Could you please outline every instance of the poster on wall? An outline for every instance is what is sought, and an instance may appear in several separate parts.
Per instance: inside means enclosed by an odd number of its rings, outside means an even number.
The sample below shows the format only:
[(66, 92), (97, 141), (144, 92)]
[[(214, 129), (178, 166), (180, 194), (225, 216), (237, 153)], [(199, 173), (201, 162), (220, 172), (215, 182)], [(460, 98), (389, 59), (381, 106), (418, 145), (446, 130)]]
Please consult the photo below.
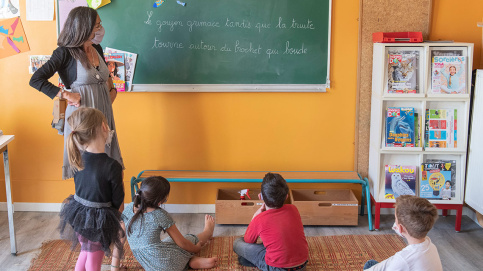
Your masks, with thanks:
[(0, 0), (0, 19), (5, 19), (12, 18), (20, 16), (20, 11), (19, 0)]
[(26, 35), (19, 16), (17, 17), (4, 20), (0, 20), (0, 59), (3, 58), (21, 53), (26, 52), (30, 50)]
[(87, 1), (88, 0), (58, 0), (58, 34), (62, 31), (64, 24), (67, 18), (70, 11), (76, 7), (83, 6), (88, 6)]

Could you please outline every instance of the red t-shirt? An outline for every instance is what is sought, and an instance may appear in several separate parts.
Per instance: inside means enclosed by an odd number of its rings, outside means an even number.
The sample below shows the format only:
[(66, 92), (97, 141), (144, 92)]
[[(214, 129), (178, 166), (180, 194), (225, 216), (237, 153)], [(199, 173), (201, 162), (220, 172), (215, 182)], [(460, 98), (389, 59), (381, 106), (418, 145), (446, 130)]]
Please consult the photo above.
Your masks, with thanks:
[(260, 235), (266, 250), (265, 261), (269, 266), (282, 268), (287, 267), (292, 267), (304, 263), (308, 258), (308, 245), (305, 237), (304, 230), (300, 215), (296, 207), (291, 204), (286, 204), (278, 209), (270, 209), (256, 216), (249, 225), (244, 236), (244, 241), (248, 243), (255, 243)]

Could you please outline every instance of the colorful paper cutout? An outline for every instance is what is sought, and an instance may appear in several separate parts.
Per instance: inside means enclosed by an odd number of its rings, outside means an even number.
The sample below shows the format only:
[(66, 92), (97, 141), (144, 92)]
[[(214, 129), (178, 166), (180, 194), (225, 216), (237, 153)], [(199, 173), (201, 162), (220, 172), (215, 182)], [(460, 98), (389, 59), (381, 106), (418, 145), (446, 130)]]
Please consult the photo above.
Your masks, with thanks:
[(164, 2), (164, 0), (156, 0), (154, 4), (153, 5), (154, 8), (156, 8), (163, 4)]
[(4, 27), (2, 24), (0, 27), (0, 33), (2, 33), (6, 35), (8, 35), (8, 29), (4, 29)]
[(15, 17), (17, 18), (12, 18), (0, 21), (0, 25), (3, 26), (9, 25), (12, 27), (8, 30), (8, 34), (6, 34), (2, 31), (0, 34), (0, 58), (4, 58), (10, 56), (20, 53), (29, 51), (30, 49), (27, 38), (23, 27), (21, 21), (20, 17)]
[(186, 3), (179, 1), (177, 1), (178, 4), (184, 6), (186, 5)]

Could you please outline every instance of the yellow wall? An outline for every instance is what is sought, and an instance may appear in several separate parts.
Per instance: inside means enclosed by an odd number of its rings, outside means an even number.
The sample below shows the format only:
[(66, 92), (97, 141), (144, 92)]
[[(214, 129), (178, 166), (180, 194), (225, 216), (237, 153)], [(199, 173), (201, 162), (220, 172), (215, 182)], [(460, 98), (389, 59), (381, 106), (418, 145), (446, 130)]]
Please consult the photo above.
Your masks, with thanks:
[(483, 68), (483, 63), (481, 63), (482, 33), (482, 28), (477, 27), (477, 22), (483, 21), (483, 1), (479, 0), (460, 0), (456, 1), (446, 0), (435, 0), (433, 4), (432, 25), (430, 33), (430, 40), (452, 40), (456, 42), (467, 42), (475, 44), (474, 50), (473, 69), (479, 68)]
[[(120, 93), (114, 105), (115, 120), (126, 167), (124, 182), (128, 191), (130, 177), (145, 169), (232, 170), (258, 170), (262, 171), (293, 170), (315, 170), (348, 171), (353, 170), (354, 160), (354, 139), (359, 0), (333, 2), (331, 73), (332, 88), (326, 93)], [(25, 1), (21, 1), (22, 21), (32, 51), (0, 60), (0, 128), (7, 134), (13, 134), (17, 137), (10, 145), (11, 169), (14, 202), (60, 202), (74, 191), (73, 181), (60, 181), (63, 146), (62, 138), (50, 127), (52, 102), (48, 97), (27, 85), (30, 77), (27, 71), (28, 55), (51, 54), (56, 47), (56, 33), (55, 22), (27, 22), (25, 16)], [(168, 203), (214, 203), (216, 188), (233, 185), (204, 183), (200, 184), (174, 184)], [(5, 201), (3, 185), (0, 185), (1, 201)], [(352, 188), (360, 194), (360, 186), (346, 186)], [(3, 170), (0, 177), (3, 181)]]

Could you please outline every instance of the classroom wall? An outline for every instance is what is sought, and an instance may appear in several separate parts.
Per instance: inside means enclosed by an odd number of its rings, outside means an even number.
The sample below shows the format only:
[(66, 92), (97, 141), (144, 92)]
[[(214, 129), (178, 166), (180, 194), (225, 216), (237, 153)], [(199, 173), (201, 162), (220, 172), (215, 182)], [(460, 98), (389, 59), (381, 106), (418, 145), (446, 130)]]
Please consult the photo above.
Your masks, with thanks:
[[(353, 171), (354, 159), (354, 141), (358, 24), (358, 0), (350, 0), (351, 4), (333, 1), (333, 23), (331, 61), (331, 88), (328, 93), (120, 93), (113, 106), (119, 140), (126, 167), (124, 181), (128, 194), (130, 178), (145, 169), (228, 170), (249, 170), (272, 171), (290, 170), (309, 171), (315, 170), (334, 171)], [(0, 128), (7, 134), (15, 134), (15, 140), (9, 145), (13, 196), (14, 202), (60, 203), (68, 195), (74, 192), (73, 180), (61, 181), (63, 139), (49, 126), (52, 119), (52, 102), (47, 96), (28, 86), (30, 76), (27, 71), (28, 55), (51, 54), (56, 47), (56, 31), (55, 22), (26, 22), (25, 1), (21, 1), (21, 19), (32, 51), (0, 60)], [(227, 184), (173, 184), (168, 203), (214, 204), (216, 188), (232, 186)], [(0, 185), (0, 201), (5, 201), (4, 185)], [(360, 186), (348, 185), (360, 195)], [(0, 179), (4, 180), (3, 169), (0, 169)]]
[(482, 28), (477, 26), (477, 22), (483, 22), (483, 1), (479, 0), (461, 0), (457, 1), (443, 0), (437, 0), (433, 2), (432, 24), (430, 34), (430, 40), (452, 40), (456, 42), (467, 42), (475, 44), (474, 49), (473, 69), (483, 68), (483, 64), (481, 59), (482, 43)]

